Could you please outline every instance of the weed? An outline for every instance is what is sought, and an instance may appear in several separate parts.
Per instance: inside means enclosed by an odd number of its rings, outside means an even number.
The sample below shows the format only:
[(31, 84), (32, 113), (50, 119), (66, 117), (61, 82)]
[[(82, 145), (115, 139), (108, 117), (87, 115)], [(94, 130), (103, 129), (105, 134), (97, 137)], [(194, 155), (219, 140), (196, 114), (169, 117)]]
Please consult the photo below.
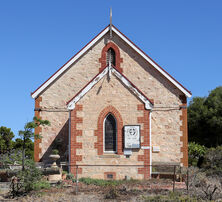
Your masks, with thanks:
[(79, 181), (84, 183), (88, 185), (93, 184), (99, 186), (107, 186), (111, 185), (112, 186), (116, 186), (121, 184), (125, 181), (119, 180), (104, 180), (100, 179), (84, 178), (80, 178)]
[(105, 199), (115, 199), (119, 196), (115, 187), (113, 186), (112, 185), (110, 189), (109, 189), (107, 194), (105, 194)]
[(33, 188), (34, 190), (49, 189), (51, 187), (49, 182), (41, 180), (42, 181), (36, 182), (33, 184)]
[(195, 202), (199, 201), (195, 198), (191, 198), (188, 196), (182, 195), (181, 193), (175, 192), (171, 192), (167, 195), (162, 195), (146, 196), (142, 196), (142, 199), (146, 202), (173, 202), (171, 201), (176, 202)]

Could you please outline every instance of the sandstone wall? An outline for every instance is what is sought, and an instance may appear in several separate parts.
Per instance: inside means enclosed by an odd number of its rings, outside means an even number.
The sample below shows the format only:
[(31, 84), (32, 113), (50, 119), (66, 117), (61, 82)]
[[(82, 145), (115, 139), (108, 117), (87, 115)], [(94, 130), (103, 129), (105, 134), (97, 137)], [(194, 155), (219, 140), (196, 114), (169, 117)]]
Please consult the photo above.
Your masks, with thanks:
[[(77, 141), (82, 143), (82, 149), (77, 150), (77, 155), (82, 155), (82, 159), (81, 164), (85, 164), (102, 165), (106, 164), (109, 165), (140, 165), (144, 164), (140, 161), (138, 161), (138, 155), (143, 155), (143, 150), (134, 151), (132, 156), (129, 158), (127, 158), (123, 155), (119, 155), (111, 154), (104, 153), (103, 155), (98, 155), (97, 151), (94, 147), (95, 142), (97, 142), (97, 138), (94, 131), (97, 130), (97, 125), (98, 117), (101, 111), (108, 106), (111, 105), (117, 109), (121, 115), (123, 121), (123, 125), (138, 125), (138, 117), (142, 117), (143, 113), (137, 109), (137, 105), (142, 103), (127, 89), (126, 89), (114, 75), (112, 75), (109, 83), (106, 76), (98, 83), (80, 100), (78, 104), (83, 105), (83, 110), (78, 114), (78, 117), (83, 117), (83, 122), (77, 125), (77, 129), (83, 130), (83, 135), (78, 137), (77, 136)], [(104, 178), (104, 172), (116, 172), (116, 179), (124, 179), (125, 175), (135, 178), (141, 179), (144, 177), (140, 174), (138, 174), (138, 167), (86, 167), (88, 168), (83, 167), (82, 176), (87, 177)], [(143, 130), (143, 124), (141, 124), (141, 130)], [(112, 156), (110, 159), (110, 154)], [(141, 141), (143, 142), (143, 138)]]

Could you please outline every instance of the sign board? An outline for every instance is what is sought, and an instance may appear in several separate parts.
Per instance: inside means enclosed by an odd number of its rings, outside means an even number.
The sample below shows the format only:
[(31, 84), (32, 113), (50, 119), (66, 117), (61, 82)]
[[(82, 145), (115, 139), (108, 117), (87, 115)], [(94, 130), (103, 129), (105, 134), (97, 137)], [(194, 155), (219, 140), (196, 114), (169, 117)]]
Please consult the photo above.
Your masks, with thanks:
[(150, 146), (140, 146), (142, 147), (140, 148), (145, 150), (146, 149), (150, 149)]
[(160, 147), (158, 146), (153, 146), (153, 152), (156, 153), (160, 152)]
[(128, 125), (124, 126), (124, 144), (125, 148), (129, 149), (140, 148), (140, 126), (138, 125)]

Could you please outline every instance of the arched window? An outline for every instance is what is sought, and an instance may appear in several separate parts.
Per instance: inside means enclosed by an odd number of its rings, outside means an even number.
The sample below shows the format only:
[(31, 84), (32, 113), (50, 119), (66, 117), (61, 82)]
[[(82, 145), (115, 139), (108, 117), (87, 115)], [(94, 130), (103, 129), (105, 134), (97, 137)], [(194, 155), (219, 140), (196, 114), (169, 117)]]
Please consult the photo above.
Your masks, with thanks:
[(107, 56), (106, 54), (107, 58), (106, 59), (107, 63), (108, 66), (109, 63), (109, 59), (111, 59), (111, 64), (115, 66), (116, 66), (116, 56), (115, 51), (111, 48), (109, 48), (107, 52)]
[(111, 114), (108, 114), (105, 119), (104, 122), (104, 151), (107, 152), (116, 152), (117, 150), (117, 142), (116, 144), (117, 136), (117, 130), (116, 121), (115, 117)]

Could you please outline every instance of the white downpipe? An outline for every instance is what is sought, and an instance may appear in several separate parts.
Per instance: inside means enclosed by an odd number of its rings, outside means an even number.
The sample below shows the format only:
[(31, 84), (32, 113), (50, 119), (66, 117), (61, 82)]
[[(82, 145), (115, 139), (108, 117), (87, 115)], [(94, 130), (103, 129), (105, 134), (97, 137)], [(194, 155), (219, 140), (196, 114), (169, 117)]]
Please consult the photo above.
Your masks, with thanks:
[(150, 180), (152, 177), (152, 142), (151, 142), (152, 140), (151, 133), (152, 135), (151, 130), (152, 123), (151, 125), (152, 118), (151, 113), (152, 115), (152, 110), (150, 110), (149, 117), (149, 132), (150, 146)]
[[(69, 139), (68, 142), (69, 140), (68, 144), (69, 145), (68, 148), (69, 153), (68, 151), (69, 157), (69, 162), (68, 162), (70, 166), (71, 161), (71, 144), (70, 146), (71, 140), (71, 111), (69, 111)], [(70, 167), (69, 165), (68, 168), (69, 174), (71, 171)]]

